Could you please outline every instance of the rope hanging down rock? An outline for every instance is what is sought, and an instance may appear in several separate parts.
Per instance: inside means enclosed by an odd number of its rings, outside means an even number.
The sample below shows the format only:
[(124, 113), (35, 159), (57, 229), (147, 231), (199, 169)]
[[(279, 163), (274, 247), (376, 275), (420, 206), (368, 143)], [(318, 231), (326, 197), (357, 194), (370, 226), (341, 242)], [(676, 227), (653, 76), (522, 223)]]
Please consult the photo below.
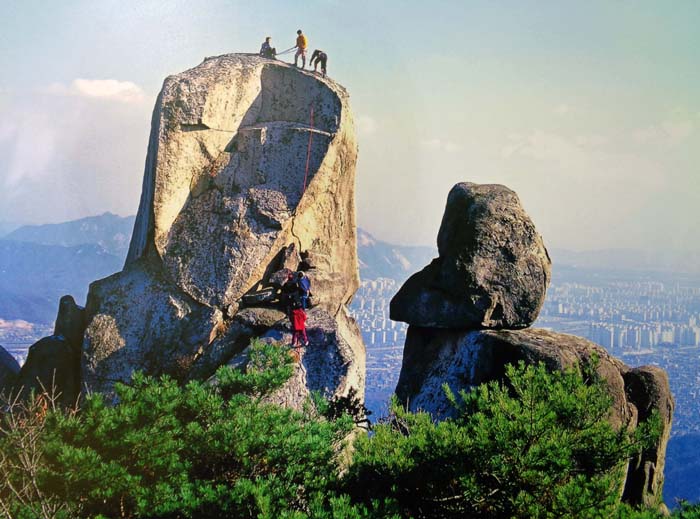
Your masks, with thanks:
[(310, 111), (310, 123), (309, 138), (307, 150), (306, 164), (305, 171), (303, 187), (302, 192), (302, 197), (304, 193), (307, 185), (307, 180), (310, 160), (310, 156), (312, 140), (313, 132), (313, 119), (314, 113), (313, 106), (311, 106)]

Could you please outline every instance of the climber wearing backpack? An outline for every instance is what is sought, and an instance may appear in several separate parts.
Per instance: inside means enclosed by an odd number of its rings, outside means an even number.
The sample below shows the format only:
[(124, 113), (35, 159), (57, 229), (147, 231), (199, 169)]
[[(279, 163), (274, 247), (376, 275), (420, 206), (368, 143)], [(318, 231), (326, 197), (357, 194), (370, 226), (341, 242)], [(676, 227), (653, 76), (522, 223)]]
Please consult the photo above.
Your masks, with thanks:
[(310, 304), (310, 300), (311, 294), (310, 290), (311, 286), (311, 281), (302, 271), (297, 273), (296, 281), (301, 298), (302, 308), (305, 309), (309, 308)]

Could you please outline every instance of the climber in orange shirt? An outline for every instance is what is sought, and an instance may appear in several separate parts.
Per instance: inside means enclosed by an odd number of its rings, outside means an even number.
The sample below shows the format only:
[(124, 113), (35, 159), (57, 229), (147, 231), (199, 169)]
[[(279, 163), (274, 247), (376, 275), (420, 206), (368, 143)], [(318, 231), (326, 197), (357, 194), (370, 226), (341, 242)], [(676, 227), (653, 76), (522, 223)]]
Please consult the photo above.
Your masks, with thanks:
[(298, 67), (297, 61), (300, 55), (302, 59), (302, 69), (305, 68), (306, 58), (307, 39), (300, 28), (297, 32), (296, 44), (295, 47), (297, 51), (295, 55), (295, 60), (294, 64)]

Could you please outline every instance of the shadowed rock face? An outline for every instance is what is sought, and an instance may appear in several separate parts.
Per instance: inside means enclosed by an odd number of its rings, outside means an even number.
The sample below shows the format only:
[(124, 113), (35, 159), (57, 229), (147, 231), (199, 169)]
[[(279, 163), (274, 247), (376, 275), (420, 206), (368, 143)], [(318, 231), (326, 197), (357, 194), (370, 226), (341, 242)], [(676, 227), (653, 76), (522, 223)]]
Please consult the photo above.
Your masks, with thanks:
[(454, 186), (449, 195), (438, 237), (439, 257), (421, 271), (409, 278), (391, 301), (391, 319), (417, 326), (447, 328), (523, 328), (534, 322), (544, 301), (546, 290), (551, 277), (551, 263), (543, 242), (530, 219), (521, 206), (516, 194), (504, 186), (461, 183)]
[(85, 309), (77, 305), (72, 296), (68, 295), (61, 298), (53, 335), (40, 340), (29, 348), (27, 359), (14, 378), (11, 390), (14, 394), (20, 393), (26, 397), (33, 391), (37, 393), (50, 392), (56, 397), (59, 404), (71, 407), (76, 404), (80, 393), (80, 370), (81, 348), (85, 326)]
[(438, 419), (449, 417), (454, 412), (441, 386), (446, 382), (455, 394), (485, 382), (504, 379), (506, 365), (522, 361), (529, 365), (542, 362), (551, 370), (575, 369), (597, 358), (597, 372), (606, 383), (612, 402), (610, 421), (615, 428), (629, 427), (634, 428), (649, 418), (653, 411), (657, 411), (662, 421), (662, 432), (656, 444), (629, 463), (627, 479), (624, 483), (623, 499), (628, 503), (658, 506), (662, 504), (663, 472), (666, 448), (670, 433), (674, 404), (666, 373), (661, 369), (647, 366), (632, 369), (611, 355), (603, 348), (583, 338), (539, 329), (465, 331), (409, 327), (404, 352), (402, 369), (396, 391), (398, 397), (412, 412), (421, 409), (429, 412)]
[(638, 411), (640, 421), (646, 420), (654, 411), (658, 412), (662, 426), (659, 439), (656, 445), (644, 451), (636, 458), (630, 461), (623, 499), (628, 502), (638, 505), (651, 506), (658, 506), (662, 501), (662, 494), (664, 478), (665, 456), (665, 450), (670, 436), (674, 406), (674, 402), (669, 385), (668, 376), (664, 370), (655, 366), (643, 366), (629, 370), (624, 375), (626, 392), (629, 400), (634, 403)]
[(11, 389), (20, 370), (20, 366), (14, 357), (1, 346), (0, 347), (0, 393), (4, 390)]
[[(266, 309), (241, 309), (241, 296), (269, 284), (271, 275), (283, 268), (299, 269), (302, 257), (324, 258), (308, 272), (316, 305), (337, 323), (346, 322), (345, 307), (359, 285), (355, 234), (354, 177), (357, 148), (347, 92), (334, 82), (278, 62), (247, 55), (226, 55), (207, 59), (201, 65), (166, 79), (154, 110), (141, 200), (125, 270), (91, 285), (87, 303), (82, 368), (83, 381), (89, 389), (109, 392), (116, 381), (127, 380), (136, 368), (151, 374), (168, 373), (181, 380), (206, 377), (245, 347), (251, 336), (264, 334), (273, 323)], [(364, 347), (355, 323), (350, 321), (338, 334), (364, 362)], [(364, 393), (364, 371), (346, 384)]]
[(71, 343), (67, 338), (61, 335), (53, 335), (42, 339), (29, 348), (27, 358), (20, 371), (16, 380), (14, 391), (21, 392), (25, 397), (32, 391), (38, 393), (51, 392), (58, 397), (58, 403), (69, 407), (74, 406), (77, 402), (80, 391), (80, 348)]

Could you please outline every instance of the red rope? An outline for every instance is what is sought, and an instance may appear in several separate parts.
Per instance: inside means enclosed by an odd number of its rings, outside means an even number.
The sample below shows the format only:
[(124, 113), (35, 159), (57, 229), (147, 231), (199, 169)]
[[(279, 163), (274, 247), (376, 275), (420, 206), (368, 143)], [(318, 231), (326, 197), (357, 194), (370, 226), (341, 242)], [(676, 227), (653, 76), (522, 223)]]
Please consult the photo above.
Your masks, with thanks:
[(304, 179), (302, 194), (303, 195), (305, 191), (307, 184), (307, 180), (310, 160), (310, 156), (312, 140), (313, 130), (312, 132), (313, 126), (313, 106), (311, 106), (310, 113), (310, 125), (309, 138), (307, 152), (306, 165)]

